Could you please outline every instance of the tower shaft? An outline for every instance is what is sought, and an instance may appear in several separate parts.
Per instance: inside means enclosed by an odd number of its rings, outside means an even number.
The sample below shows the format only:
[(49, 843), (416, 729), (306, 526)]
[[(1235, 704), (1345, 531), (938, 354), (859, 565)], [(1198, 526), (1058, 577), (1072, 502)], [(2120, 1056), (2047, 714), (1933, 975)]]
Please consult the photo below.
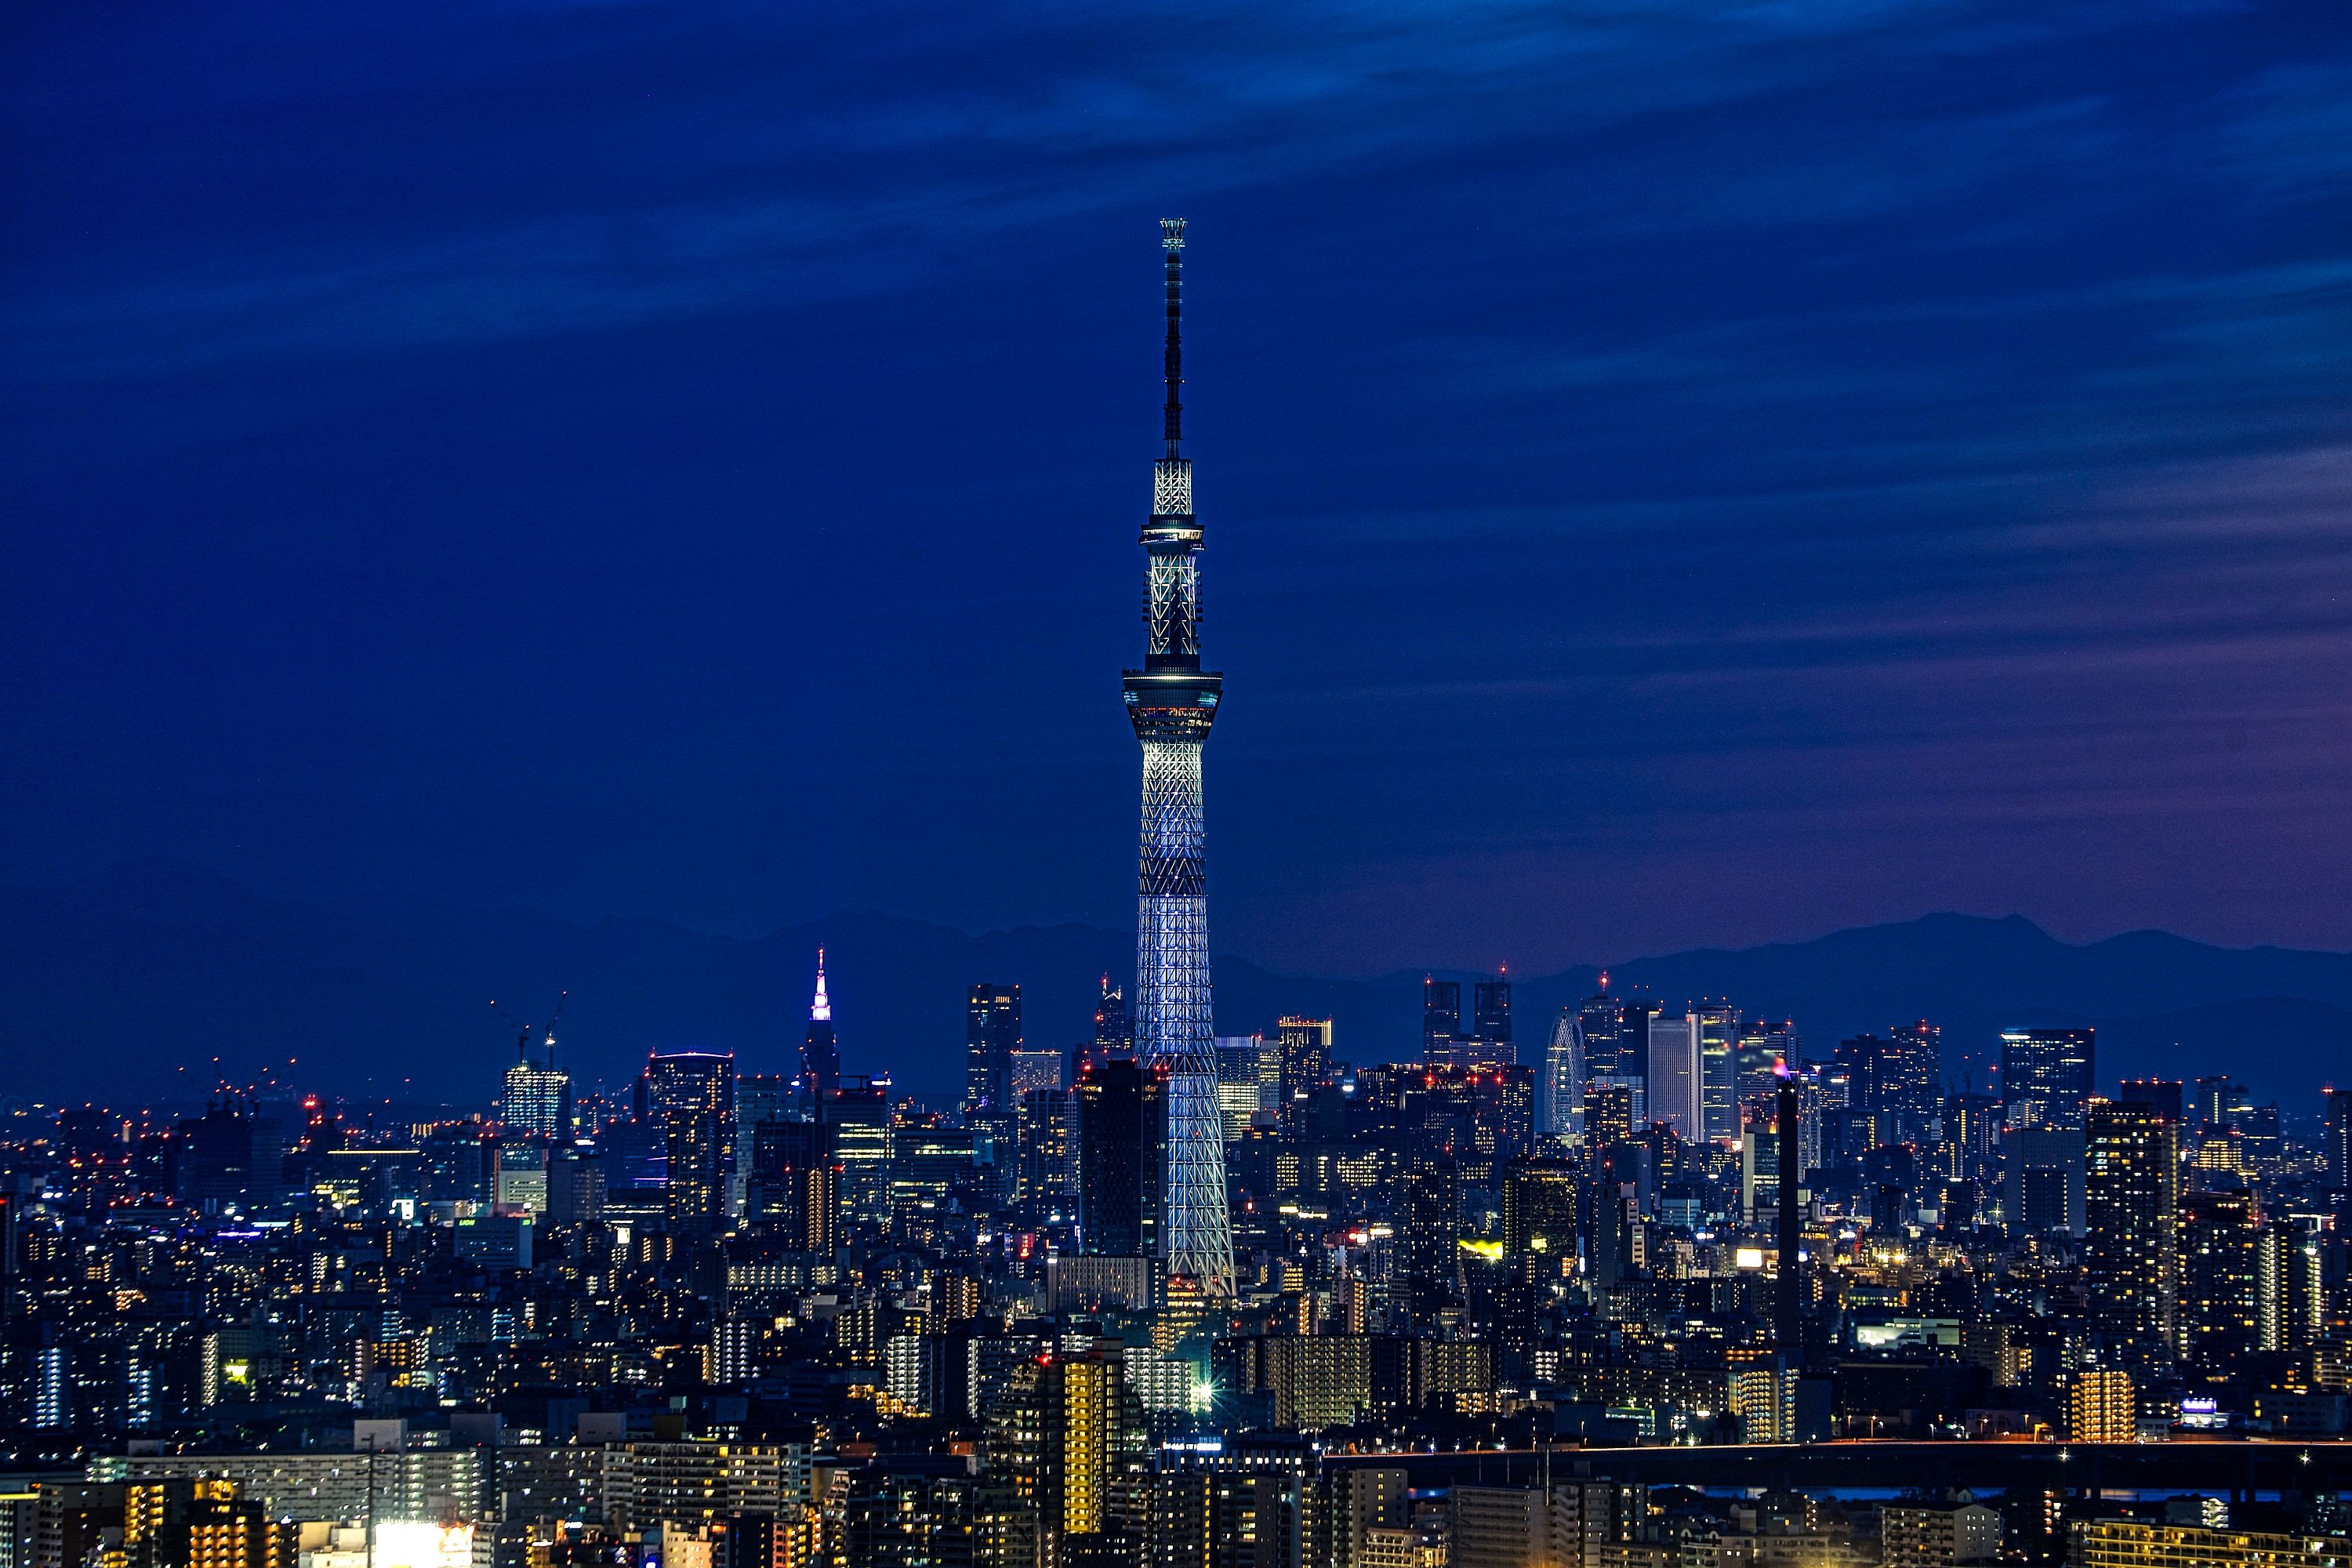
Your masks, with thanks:
[(1145, 525), (1147, 650), (1144, 669), (1125, 672), (1125, 701), (1142, 749), (1143, 770), (1139, 875), (1137, 1044), (1145, 1059), (1166, 1079), (1166, 1131), (1160, 1246), (1165, 1274), (1203, 1298), (1229, 1299), (1235, 1289), (1221, 1115), (1216, 1100), (1207, 926), (1202, 752), (1222, 691), (1222, 676), (1200, 668), (1197, 555), (1202, 536), (1192, 511), (1190, 462), (1181, 455), (1181, 304), (1182, 220), (1162, 220), (1167, 304), (1163, 456), (1155, 465), (1152, 512)]

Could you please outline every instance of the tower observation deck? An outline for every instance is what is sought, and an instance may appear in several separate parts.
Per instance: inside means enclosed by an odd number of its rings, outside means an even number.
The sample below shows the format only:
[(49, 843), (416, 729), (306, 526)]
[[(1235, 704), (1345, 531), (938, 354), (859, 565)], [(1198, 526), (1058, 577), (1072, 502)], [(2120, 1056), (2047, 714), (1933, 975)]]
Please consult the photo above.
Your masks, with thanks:
[(1155, 465), (1151, 511), (1140, 532), (1147, 557), (1145, 609), (1148, 640), (1144, 667), (1124, 672), (1124, 700), (1143, 752), (1139, 880), (1137, 1044), (1140, 1055), (1166, 1076), (1167, 1135), (1159, 1239), (1164, 1274), (1171, 1288), (1210, 1300), (1229, 1299), (1235, 1291), (1222, 1118), (1216, 1097), (1207, 926), (1202, 754), (1222, 693), (1222, 675), (1200, 668), (1198, 560), (1202, 532), (1193, 512), (1191, 464), (1181, 454), (1181, 320), (1183, 219), (1162, 219), (1166, 311), (1163, 454)]

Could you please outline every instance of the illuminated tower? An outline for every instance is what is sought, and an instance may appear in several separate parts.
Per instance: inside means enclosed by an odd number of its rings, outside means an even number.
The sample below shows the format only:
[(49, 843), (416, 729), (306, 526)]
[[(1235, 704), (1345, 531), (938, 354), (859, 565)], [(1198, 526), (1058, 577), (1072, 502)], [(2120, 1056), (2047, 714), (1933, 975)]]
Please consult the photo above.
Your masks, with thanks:
[(823, 1121), (831, 1095), (839, 1086), (839, 1054), (824, 974), (824, 949), (819, 948), (814, 989), (803, 1046), (803, 1089), (809, 1120)]
[(1167, 1075), (1167, 1124), (1160, 1249), (1167, 1277), (1201, 1298), (1230, 1298), (1234, 1288), (1221, 1114), (1216, 1097), (1206, 910), (1202, 751), (1221, 697), (1222, 677), (1200, 668), (1198, 556), (1202, 533), (1194, 517), (1189, 461), (1181, 456), (1181, 290), (1183, 220), (1162, 219), (1166, 298), (1164, 455), (1155, 465), (1152, 511), (1140, 535), (1148, 558), (1146, 614), (1149, 639), (1144, 668), (1124, 674), (1124, 700), (1143, 752), (1139, 884), (1137, 1044), (1140, 1053)]

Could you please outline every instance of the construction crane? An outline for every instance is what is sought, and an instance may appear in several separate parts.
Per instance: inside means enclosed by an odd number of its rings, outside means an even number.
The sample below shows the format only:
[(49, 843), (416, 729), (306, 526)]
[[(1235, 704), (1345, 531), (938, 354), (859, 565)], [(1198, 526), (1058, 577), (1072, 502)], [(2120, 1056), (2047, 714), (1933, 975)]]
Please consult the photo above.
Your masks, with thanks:
[(543, 1046), (549, 1052), (549, 1066), (552, 1067), (552, 1053), (556, 1039), (555, 1029), (568, 1000), (568, 990), (560, 993), (558, 1001), (544, 1026), (521, 1021), (494, 998), (489, 1005), (498, 1016), (518, 1030), (518, 1061), (527, 1064), (529, 1047), (534, 1035), (541, 1035)]
[(552, 1072), (555, 1066), (554, 1053), (556, 1042), (556, 1026), (563, 1012), (569, 995), (568, 989), (559, 993), (559, 997), (545, 1026), (543, 1045), (547, 1054), (546, 1068)]

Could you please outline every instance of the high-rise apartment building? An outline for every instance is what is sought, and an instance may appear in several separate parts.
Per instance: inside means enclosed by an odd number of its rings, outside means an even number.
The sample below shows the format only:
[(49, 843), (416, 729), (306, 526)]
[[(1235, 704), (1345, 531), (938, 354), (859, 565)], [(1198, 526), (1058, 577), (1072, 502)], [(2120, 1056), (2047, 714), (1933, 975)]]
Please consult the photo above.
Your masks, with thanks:
[(2135, 1381), (2129, 1372), (2110, 1368), (2087, 1367), (2075, 1371), (2069, 1384), (2065, 1400), (2066, 1435), (2071, 1441), (2088, 1443), (2130, 1443), (2137, 1436), (2137, 1407)]
[(1935, 1151), (1937, 1171), (1948, 1181), (1981, 1183), (1992, 1169), (2000, 1147), (2000, 1106), (1994, 1096), (1962, 1091), (1948, 1093), (1942, 1100), (1939, 1121), (1940, 1136)]
[(667, 1159), (665, 1208), (672, 1228), (688, 1232), (714, 1227), (726, 1218), (727, 1183), (734, 1149), (733, 1058), (730, 1053), (681, 1051), (652, 1053), (645, 1075), (646, 1102), (660, 1128)]
[(1031, 1089), (1020, 1096), (1017, 1105), (1017, 1178), (1015, 1198), (1020, 1206), (1034, 1214), (1074, 1213), (1078, 1188), (1078, 1160), (1076, 1100), (1072, 1091), (1059, 1087)]
[(1140, 1399), (1127, 1384), (1117, 1356), (1100, 1352), (1074, 1355), (1047, 1355), (1021, 1363), (991, 1410), (981, 1448), (990, 1474), (1007, 1479), (1038, 1513), (1041, 1552), (1035, 1561), (1050, 1563), (1133, 1561), (1142, 1547), (1149, 1500), (1148, 1429)]
[(836, 1247), (835, 1214), (839, 1200), (837, 1167), (830, 1146), (829, 1127), (816, 1121), (769, 1121), (755, 1129), (749, 1202), (752, 1219), (793, 1251), (830, 1258)]
[(2177, 1309), (2177, 1344), (2182, 1360), (2215, 1376), (2228, 1375), (2243, 1357), (2263, 1348), (2262, 1228), (2251, 1194), (2242, 1190), (2192, 1192), (2179, 1202), (2179, 1282)]
[(2084, 1278), (2094, 1327), (2136, 1342), (2171, 1343), (2176, 1335), (2179, 1281), (2178, 1128), (2147, 1106), (2093, 1100), (2086, 1112)]
[(1584, 1095), (1584, 1131), (1587, 1149), (1601, 1150), (1631, 1139), (1633, 1122), (1633, 1087), (1622, 1082), (1595, 1081), (1589, 1083)]
[(1403, 1327), (1413, 1332), (1433, 1332), (1447, 1325), (1462, 1307), (1465, 1287), (1459, 1242), (1462, 1235), (1462, 1189), (1458, 1168), (1452, 1162), (1430, 1161), (1406, 1172), (1402, 1179), (1398, 1230), (1401, 1277), (1393, 1297)]
[(2265, 1351), (2302, 1351), (2318, 1342), (2326, 1317), (2324, 1275), (2319, 1248), (2315, 1235), (2292, 1219), (2273, 1220), (2262, 1226), (2258, 1254), (2259, 1348)]
[[(1502, 1244), (1506, 1260), (1548, 1262), (1573, 1268), (1577, 1247), (1578, 1167), (1567, 1160), (1519, 1159), (1504, 1166), (1501, 1187)], [(1562, 1271), (1556, 1267), (1549, 1271), (1555, 1278)]]
[(2290, 1563), (2301, 1568), (2336, 1568), (2351, 1555), (2341, 1537), (2266, 1531), (2256, 1531), (2126, 1519), (2085, 1518), (2075, 1522), (2067, 1561), (2080, 1568), (2178, 1568), (2193, 1563), (2198, 1568), (2274, 1568)]

